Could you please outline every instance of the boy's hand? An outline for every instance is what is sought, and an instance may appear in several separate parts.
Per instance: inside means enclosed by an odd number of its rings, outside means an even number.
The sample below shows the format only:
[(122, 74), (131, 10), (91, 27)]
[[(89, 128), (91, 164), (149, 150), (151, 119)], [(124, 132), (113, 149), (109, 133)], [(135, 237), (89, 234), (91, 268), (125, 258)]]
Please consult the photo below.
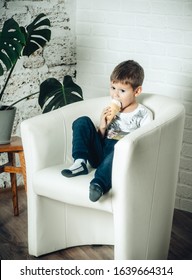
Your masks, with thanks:
[(102, 135), (103, 137), (104, 135), (108, 125), (107, 120), (107, 115), (108, 117), (111, 113), (111, 109), (108, 105), (108, 107), (106, 107), (103, 111), (101, 115), (100, 120), (99, 130)]

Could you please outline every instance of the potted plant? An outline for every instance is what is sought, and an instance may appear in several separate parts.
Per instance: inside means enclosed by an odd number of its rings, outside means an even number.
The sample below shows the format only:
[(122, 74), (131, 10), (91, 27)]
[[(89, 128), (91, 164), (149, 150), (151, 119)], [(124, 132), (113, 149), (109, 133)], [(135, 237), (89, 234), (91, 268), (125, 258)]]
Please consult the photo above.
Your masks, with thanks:
[[(4, 72), (9, 71), (5, 84), (0, 93), (0, 102), (1, 102), (3, 95), (6, 94), (5, 90), (16, 63), (21, 56), (29, 56), (39, 48), (44, 46), (46, 42), (50, 40), (51, 31), (49, 29), (50, 25), (50, 21), (46, 18), (44, 14), (39, 14), (36, 18), (26, 29), (23, 27), (19, 27), (18, 23), (11, 19), (5, 22), (3, 28), (2, 32), (0, 32), (0, 76), (4, 74)], [(71, 103), (83, 100), (83, 95), (81, 87), (74, 83), (72, 77), (68, 75), (65, 75), (62, 84), (56, 78), (49, 78), (40, 84), (40, 89), (38, 92), (32, 93), (20, 99), (8, 106), (6, 105), (0, 105), (0, 144), (8, 143), (10, 140), (14, 118), (16, 110), (15, 105), (19, 102), (32, 96), (39, 93), (38, 101), (43, 113), (51, 111)], [(7, 114), (11, 115), (11, 120), (9, 121)], [(8, 42), (12, 47), (7, 47)]]
[[(0, 77), (6, 73), (7, 75), (5, 83), (0, 92), (0, 144), (4, 144), (9, 142), (11, 135), (16, 109), (13, 105), (23, 100), (23, 98), (11, 105), (2, 105), (2, 99), (6, 92), (6, 88), (14, 69), (17, 62), (22, 56), (29, 56), (39, 49), (44, 47), (46, 43), (50, 40), (51, 34), (50, 27), (50, 23), (49, 19), (44, 15), (46, 14), (40, 13), (33, 21), (33, 22), (26, 27), (21, 26), (12, 18), (5, 21), (1, 32), (0, 33)], [(31, 95), (29, 95), (24, 98), (27, 98)]]

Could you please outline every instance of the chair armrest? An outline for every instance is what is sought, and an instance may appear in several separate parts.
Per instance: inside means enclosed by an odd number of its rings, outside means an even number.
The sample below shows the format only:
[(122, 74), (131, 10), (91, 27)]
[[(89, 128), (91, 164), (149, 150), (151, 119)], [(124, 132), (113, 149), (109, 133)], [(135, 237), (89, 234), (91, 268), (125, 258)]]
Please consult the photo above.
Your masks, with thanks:
[[(147, 182), (147, 186), (151, 182), (152, 176), (157, 172), (157, 165), (161, 164), (166, 171), (166, 165), (170, 170), (170, 164), (175, 163), (171, 170), (177, 170), (179, 164), (182, 140), (183, 136), (184, 118), (184, 108), (182, 104), (177, 104), (171, 109), (173, 110), (166, 111), (160, 116), (147, 125), (136, 130), (130, 134), (127, 135), (116, 144), (114, 153), (112, 177), (114, 191), (119, 189), (119, 179), (124, 187), (120, 192), (118, 191), (118, 196), (121, 193), (126, 194), (128, 190), (127, 186), (134, 185), (134, 195), (135, 193), (135, 184)], [(163, 173), (160, 175), (165, 176), (161, 168), (158, 172)]]
[[(130, 244), (129, 249), (130, 256), (124, 255), (125, 259), (134, 256), (135, 252), (141, 252), (141, 258), (152, 258), (154, 245), (157, 241), (156, 238), (160, 233), (164, 242), (165, 248), (168, 247), (171, 228), (171, 224), (174, 207), (181, 147), (183, 134), (184, 114), (184, 110), (182, 106), (177, 106), (170, 112), (166, 112), (156, 120), (126, 136), (115, 145), (115, 149), (113, 162), (112, 181), (113, 198), (114, 220), (116, 225), (115, 236), (115, 240), (124, 240), (116, 253), (117, 257), (123, 252), (127, 252), (126, 244)], [(123, 229), (118, 230), (123, 224)], [(159, 242), (158, 246), (162, 246)]]
[(55, 111), (37, 116), (24, 121), (21, 124), (21, 134), (24, 151), (26, 163), (27, 167), (30, 167), (31, 171), (35, 172), (43, 168), (63, 162), (64, 156), (65, 139), (66, 137), (64, 133), (65, 128), (64, 123), (64, 119), (60, 109)]
[(152, 181), (152, 177), (155, 172), (156, 167), (154, 162), (157, 156), (158, 150), (157, 148), (160, 135), (160, 128), (154, 127), (154, 122), (152, 122), (145, 127), (139, 129), (126, 136), (122, 139), (115, 145), (115, 149), (113, 162), (112, 181), (112, 187), (114, 195), (114, 201), (122, 201), (120, 202), (130, 205), (127, 207), (132, 207), (132, 204), (139, 200), (141, 196), (142, 197), (146, 195), (146, 187), (150, 186)]

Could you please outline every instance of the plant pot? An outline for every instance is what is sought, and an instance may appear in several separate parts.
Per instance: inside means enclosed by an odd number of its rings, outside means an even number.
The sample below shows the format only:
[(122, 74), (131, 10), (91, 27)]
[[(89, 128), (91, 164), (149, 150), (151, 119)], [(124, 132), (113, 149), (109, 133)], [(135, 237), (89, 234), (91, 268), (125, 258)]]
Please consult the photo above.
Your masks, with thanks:
[(10, 143), (11, 136), (14, 120), (16, 111), (16, 107), (10, 107), (10, 108), (6, 110), (6, 108), (9, 106), (2, 106), (0, 109), (0, 144), (5, 144)]

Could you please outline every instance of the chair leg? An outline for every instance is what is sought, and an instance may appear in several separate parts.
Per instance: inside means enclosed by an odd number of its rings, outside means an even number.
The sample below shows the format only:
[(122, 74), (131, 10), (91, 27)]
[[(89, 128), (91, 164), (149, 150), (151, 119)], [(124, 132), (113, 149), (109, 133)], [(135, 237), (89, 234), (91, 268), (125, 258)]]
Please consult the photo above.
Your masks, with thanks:
[[(13, 204), (14, 216), (18, 216), (19, 214), (18, 200), (17, 185), (16, 174), (14, 173), (10, 173), (11, 182), (12, 198)], [(11, 166), (15, 166), (15, 157), (14, 153), (8, 153), (8, 158), (11, 165)]]
[(19, 154), (19, 158), (22, 171), (23, 178), (25, 191), (27, 194), (27, 186), (26, 171), (25, 160), (24, 156), (24, 152), (22, 151), (21, 151), (17, 154)]

